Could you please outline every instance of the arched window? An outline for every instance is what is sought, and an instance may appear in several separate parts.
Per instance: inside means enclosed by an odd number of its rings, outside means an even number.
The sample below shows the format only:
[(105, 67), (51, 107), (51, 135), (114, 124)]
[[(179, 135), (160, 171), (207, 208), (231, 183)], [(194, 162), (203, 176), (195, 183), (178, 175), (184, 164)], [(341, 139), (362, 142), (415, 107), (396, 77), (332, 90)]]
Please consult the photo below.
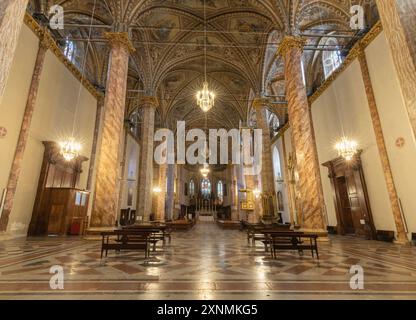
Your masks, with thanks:
[(324, 48), (327, 50), (323, 52), (322, 57), (325, 78), (328, 78), (342, 63), (342, 59), (340, 50), (338, 50), (338, 43), (337, 39), (333, 38), (327, 38), (325, 42), (324, 43)]
[(69, 60), (72, 62), (73, 62), (74, 55), (75, 51), (75, 47), (74, 42), (67, 39), (65, 41), (64, 54), (67, 58)]
[(280, 156), (278, 148), (275, 146), (274, 145), (273, 152), (273, 156), (272, 154), (273, 159), (273, 163), (275, 178), (275, 180), (279, 180), (282, 179), (282, 171), (280, 159)]
[(189, 183), (189, 194), (191, 197), (195, 196), (195, 184), (192, 178)]
[(222, 181), (218, 181), (217, 186), (217, 192), (218, 198), (220, 201), (220, 203), (222, 203), (224, 198), (224, 183), (223, 185)]
[(211, 194), (211, 184), (210, 180), (205, 178), (201, 182), (201, 191), (202, 197), (207, 199), (210, 198)]

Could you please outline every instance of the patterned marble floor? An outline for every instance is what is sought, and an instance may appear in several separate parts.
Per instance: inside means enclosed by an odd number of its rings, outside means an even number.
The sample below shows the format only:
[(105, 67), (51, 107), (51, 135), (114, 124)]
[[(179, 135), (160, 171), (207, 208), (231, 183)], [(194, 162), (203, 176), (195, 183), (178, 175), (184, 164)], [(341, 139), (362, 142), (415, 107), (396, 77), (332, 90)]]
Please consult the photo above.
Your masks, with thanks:
[[(235, 230), (221, 230), (215, 224), (199, 223), (191, 231), (174, 233), (171, 244), (158, 248), (154, 259), (146, 262), (142, 254), (133, 252), (109, 253), (109, 257), (100, 261), (100, 241), (75, 238), (34, 238), (0, 241), (0, 299), (190, 299), (416, 299), (416, 248), (344, 237), (332, 237), (329, 242), (320, 243), (320, 260), (313, 259), (309, 253), (301, 257), (295, 252), (281, 252), (277, 260), (272, 260), (260, 244), (256, 247), (248, 246), (245, 233)], [(351, 276), (349, 272), (352, 265), (361, 265), (364, 271), (364, 290), (352, 290), (349, 285)], [(51, 290), (49, 283), (51, 277), (50, 268), (55, 265), (62, 266), (64, 271), (64, 290)]]

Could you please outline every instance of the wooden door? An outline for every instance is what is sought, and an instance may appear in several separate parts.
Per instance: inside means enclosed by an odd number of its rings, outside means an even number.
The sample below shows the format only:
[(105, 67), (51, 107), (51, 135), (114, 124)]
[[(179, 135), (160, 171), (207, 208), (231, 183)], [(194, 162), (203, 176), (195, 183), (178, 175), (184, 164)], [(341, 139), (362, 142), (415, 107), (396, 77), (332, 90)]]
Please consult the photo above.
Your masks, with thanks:
[(369, 200), (360, 156), (360, 151), (351, 161), (347, 161), (341, 157), (325, 163), (323, 165), (328, 168), (333, 194), (337, 219), (337, 232), (342, 235), (347, 234), (353, 234), (359, 236), (364, 236), (371, 239), (376, 239), (376, 231), (373, 222)]
[(366, 214), (364, 211), (364, 207), (360, 202), (360, 198), (358, 190), (353, 172), (348, 172), (346, 177), (348, 198), (350, 206), (352, 221), (354, 229), (354, 234), (361, 236), (366, 236), (365, 222), (366, 220)]
[(343, 176), (336, 178), (337, 185), (339, 196), (340, 211), (341, 215), (340, 216), (345, 234), (355, 234), (355, 230), (354, 226), (350, 201), (348, 190), (347, 179)]

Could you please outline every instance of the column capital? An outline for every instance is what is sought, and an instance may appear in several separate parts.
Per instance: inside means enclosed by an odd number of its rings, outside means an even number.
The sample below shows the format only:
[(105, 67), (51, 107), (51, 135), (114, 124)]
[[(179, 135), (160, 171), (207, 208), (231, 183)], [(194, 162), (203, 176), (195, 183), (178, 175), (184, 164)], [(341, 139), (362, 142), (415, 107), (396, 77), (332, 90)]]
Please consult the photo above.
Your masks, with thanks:
[(141, 96), (139, 99), (139, 107), (152, 107), (156, 109), (158, 107), (159, 103), (158, 98), (155, 96)]
[(269, 103), (269, 99), (260, 97), (258, 97), (254, 99), (252, 104), (254, 109), (256, 109), (256, 110), (267, 106)]
[(116, 45), (120, 45), (127, 48), (131, 54), (132, 53), (136, 50), (134, 47), (129, 37), (127, 32), (106, 32), (105, 31), (104, 36), (109, 42), (111, 46)]
[(306, 43), (306, 39), (303, 38), (299, 36), (285, 36), (280, 44), (280, 45), (277, 52), (278, 55), (284, 58), (286, 54), (289, 50), (296, 49), (303, 51), (303, 48)]

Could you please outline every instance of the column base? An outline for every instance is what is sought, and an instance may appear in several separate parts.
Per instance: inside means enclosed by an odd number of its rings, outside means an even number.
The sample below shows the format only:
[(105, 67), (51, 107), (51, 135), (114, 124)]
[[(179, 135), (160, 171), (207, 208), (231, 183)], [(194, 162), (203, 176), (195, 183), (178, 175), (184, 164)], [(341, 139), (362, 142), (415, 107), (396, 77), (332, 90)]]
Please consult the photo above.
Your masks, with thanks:
[(313, 233), (318, 235), (318, 237), (317, 241), (320, 242), (328, 242), (330, 241), (327, 230), (321, 229), (316, 229), (300, 228), (301, 229), (295, 231), (298, 231), (306, 233)]
[(396, 239), (392, 242), (395, 244), (400, 245), (406, 245), (410, 246), (411, 244), (411, 242), (409, 240), (405, 239)]
[(85, 232), (85, 236), (94, 236), (101, 235), (101, 232), (108, 232), (113, 231), (117, 228), (115, 227), (89, 227)]

